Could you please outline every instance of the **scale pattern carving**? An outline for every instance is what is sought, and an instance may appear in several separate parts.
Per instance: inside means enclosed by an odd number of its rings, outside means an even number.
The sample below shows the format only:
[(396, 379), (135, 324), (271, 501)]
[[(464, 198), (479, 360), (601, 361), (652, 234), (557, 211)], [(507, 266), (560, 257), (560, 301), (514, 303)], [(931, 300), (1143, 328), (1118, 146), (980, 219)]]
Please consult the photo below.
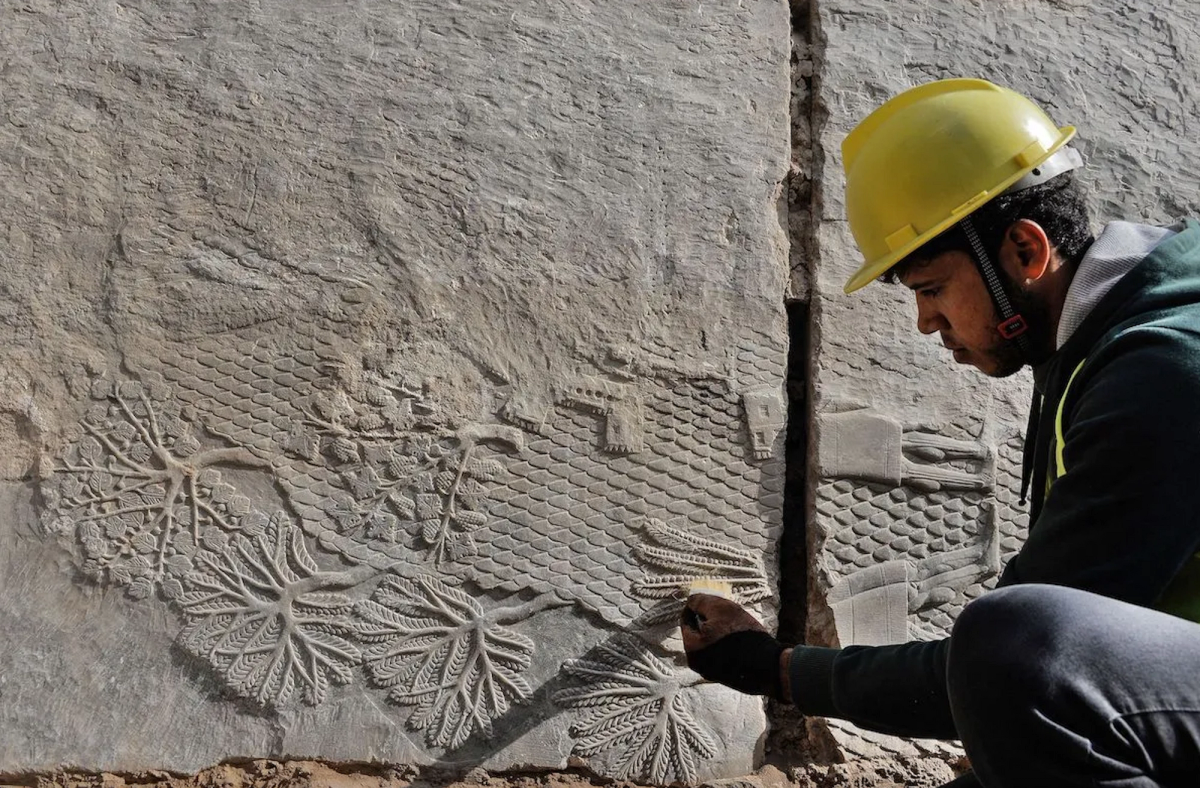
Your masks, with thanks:
[(655, 387), (645, 397), (646, 443), (642, 453), (616, 457), (596, 453), (605, 426), (595, 417), (569, 410), (557, 411), (549, 437), (532, 440), (526, 453), (508, 464), (510, 483), (493, 491), (492, 520), (475, 534), (482, 550), (468, 569), (470, 577), (482, 585), (508, 591), (529, 588), (568, 594), (614, 624), (626, 626), (645, 611), (645, 602), (633, 589), (648, 571), (634, 547), (646, 537), (636, 529), (649, 517), (700, 539), (738, 545), (769, 563), (780, 523), (782, 467), (777, 459), (759, 463), (751, 459), (738, 395), (720, 381), (688, 381), (669, 387)]
[[(838, 581), (856, 570), (895, 560), (909, 560), (913, 565), (991, 539), (986, 531), (992, 519), (999, 537), (999, 553), (1002, 561), (1018, 549), (1028, 528), (1028, 516), (1016, 502), (1020, 474), (1021, 436), (1014, 434), (1002, 439), (997, 451), (995, 492), (916, 491), (845, 479), (823, 482), (817, 489), (816, 514), (828, 534), (825, 550), (838, 560), (825, 564), (825, 581), (831, 589)], [(995, 575), (980, 571), (982, 576), (963, 585), (951, 597), (916, 611), (910, 620), (910, 636), (924, 639), (943, 637), (964, 605), (995, 584)]]
[(493, 734), (494, 721), (530, 698), (534, 642), (519, 631), (529, 618), (553, 606), (579, 605), (629, 633), (615, 636), (587, 657), (562, 666), (571, 686), (555, 696), (563, 707), (585, 709), (574, 728), (576, 754), (609, 758), (622, 777), (660, 782), (692, 779), (718, 746), (692, 713), (688, 690), (697, 678), (661, 659), (633, 634), (654, 605), (661, 618), (674, 616), (672, 589), (685, 579), (720, 571), (748, 602), (770, 596), (767, 573), (780, 527), (782, 466), (766, 423), (752, 442), (742, 401), (745, 390), (780, 380), (782, 352), (744, 340), (723, 372), (694, 358), (685, 366), (664, 345), (624, 370), (600, 368), (581, 373), (596, 389), (621, 393), (618, 404), (582, 409), (577, 398), (557, 401), (536, 432), (503, 424), (503, 406), (485, 423), (467, 423), (443, 409), (418, 376), (391, 353), (383, 364), (338, 349), (355, 346), (346, 325), (299, 322), (290, 334), (254, 327), (129, 362), (139, 381), (97, 382), (80, 434), (42, 485), (45, 529), (70, 549), (83, 574), (96, 584), (124, 586), (134, 598), (157, 594), (181, 617), (180, 645), (206, 663), (229, 692), (269, 708), (319, 704), (360, 676), (408, 713), (406, 721), (433, 748), (453, 748)]
[[(579, 411), (566, 402), (553, 410), (541, 436), (514, 436), (496, 425), (474, 443), (474, 458), (493, 461), (481, 475), (467, 480), (462, 515), (447, 521), (445, 495), (424, 480), (380, 504), (385, 487), (390, 496), (401, 479), (391, 458), (404, 455), (447, 485), (464, 441), (445, 426), (417, 419), (408, 433), (360, 429), (381, 387), (358, 385), (350, 396), (333, 388), (328, 365), (347, 365), (330, 344), (337, 335), (310, 331), (285, 374), (266, 361), (261, 342), (246, 341), (245, 362), (270, 377), (263, 379), (233, 368), (229, 350), (180, 358), (168, 378), (205, 392), (205, 399), (190, 397), (197, 404), (246, 401), (245, 396), (272, 409), (273, 439), (216, 405), (214, 428), (236, 443), (247, 440), (276, 457), (276, 473), (307, 533), (351, 561), (383, 567), (399, 562), (422, 562), (431, 546), (451, 574), (492, 590), (554, 592), (581, 603), (613, 623), (624, 627), (642, 615), (645, 605), (631, 589), (645, 571), (632, 549), (631, 525), (651, 516), (700, 536), (739, 544), (770, 561), (781, 522), (782, 463), (778, 458), (755, 460), (739, 393), (731, 383), (714, 378), (686, 379), (665, 385), (656, 381), (643, 389), (644, 451), (615, 456), (607, 451), (605, 415)], [(735, 362), (756, 380), (777, 369), (767, 349), (744, 342)], [(410, 382), (389, 389), (387, 406), (408, 413), (434, 408), (420, 399), (419, 387)], [(427, 445), (434, 445), (448, 465), (437, 469), (423, 453)]]

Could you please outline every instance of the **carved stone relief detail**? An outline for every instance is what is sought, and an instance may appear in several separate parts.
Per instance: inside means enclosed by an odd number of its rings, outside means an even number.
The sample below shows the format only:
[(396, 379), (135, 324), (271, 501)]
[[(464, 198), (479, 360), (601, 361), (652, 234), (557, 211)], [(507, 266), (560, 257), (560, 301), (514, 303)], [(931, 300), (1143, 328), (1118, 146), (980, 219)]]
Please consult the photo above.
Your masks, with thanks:
[(752, 605), (770, 597), (772, 593), (761, 565), (761, 556), (716, 540), (698, 537), (686, 530), (673, 528), (658, 520), (648, 518), (641, 529), (645, 541), (635, 547), (635, 553), (646, 567), (646, 575), (634, 583), (633, 592), (639, 596), (664, 600), (640, 620), (648, 626), (677, 621), (683, 605), (683, 590), (698, 580), (721, 581), (729, 584), (737, 600), (744, 605)]
[[(181, 617), (180, 646), (207, 664), (230, 693), (270, 708), (325, 702), (333, 686), (349, 684), (364, 667), (375, 685), (394, 688), (388, 698), (399, 705), (418, 705), (407, 724), (426, 733), (432, 746), (454, 746), (473, 734), (491, 737), (491, 720), (528, 695), (517, 672), (533, 648), (526, 638), (499, 625), (519, 621), (562, 602), (552, 598), (487, 612), (467, 594), (431, 578), (404, 581), (386, 570), (414, 571), (394, 562), (380, 569), (367, 564), (322, 568), (305, 535), (284, 510), (265, 516), (232, 484), (223, 481), (218, 466), (269, 474), (273, 466), (243, 447), (211, 447), (191, 408), (178, 406), (166, 384), (100, 379), (90, 386), (95, 401), (81, 424), (82, 436), (69, 447), (42, 488), (45, 530), (71, 549), (83, 576), (99, 584), (125, 586), (131, 597), (145, 598), (157, 589)], [(496, 429), (465, 427), (454, 436), (453, 462), (424, 469), (429, 489), (444, 495), (439, 524), (453, 520), (456, 483), (497, 472), (488, 460), (471, 458), (470, 448), (499, 434)], [(387, 674), (404, 650), (405, 626), (433, 608), (444, 612), (447, 649), (424, 648), (420, 670)], [(374, 599), (356, 601), (356, 590), (375, 585)], [(426, 455), (441, 457), (429, 441), (417, 440)], [(436, 567), (436, 541), (426, 557)]]
[(818, 524), (827, 534), (822, 565), (827, 578), (827, 597), (840, 643), (883, 644), (944, 635), (954, 612), (998, 577), (1003, 555), (1017, 548), (1026, 519), (1012, 500), (1019, 473), (1020, 436), (1007, 436), (997, 449), (978, 442), (947, 437), (925, 426), (906, 427), (893, 418), (865, 410), (823, 414), (819, 420), (819, 465), (823, 474), (837, 479), (820, 484), (817, 491)]
[[(779, 459), (755, 460), (741, 403), (729, 381), (707, 378), (678, 380), (671, 383), (653, 379), (638, 383), (644, 450), (615, 457), (598, 454), (614, 419), (595, 411), (613, 408), (602, 404), (587, 412), (565, 402), (547, 415), (539, 436), (501, 425), (477, 425), (492, 432), (477, 439), (474, 458), (496, 460), (505, 470), (492, 481), (474, 478), (488, 489), (483, 496), (475, 484), (467, 484), (488, 520), (461, 538), (465, 548), (451, 556), (452, 538), (441, 553), (451, 574), (502, 591), (538, 590), (569, 594), (614, 623), (626, 624), (641, 615), (641, 604), (630, 596), (630, 585), (643, 571), (621, 531), (645, 515), (745, 545), (750, 550), (771, 550), (774, 542), (763, 533), (779, 527), (782, 465)], [(370, 416), (369, 387), (350, 385), (363, 376), (331, 347), (336, 331), (300, 327), (295, 338), (301, 348), (282, 382), (259, 341), (246, 337), (243, 369), (225, 347), (213, 351), (230, 360), (216, 361), (199, 351), (194, 358), (167, 356), (168, 376), (177, 386), (199, 388), (198, 406), (214, 405), (212, 427), (233, 441), (252, 440), (266, 454), (274, 444), (278, 477), (307, 532), (351, 561), (383, 567), (397, 561), (422, 560), (430, 545), (417, 544), (407, 502), (397, 497), (377, 508), (380, 493), (402, 481), (386, 465), (387, 451), (412, 454), (412, 433), (430, 435), (445, 455), (454, 456), (460, 437), (446, 426), (419, 419), (405, 438), (365, 432), (357, 420)], [(739, 363), (756, 380), (782, 366), (768, 348), (748, 343)], [(274, 432), (267, 437), (253, 431), (237, 409), (247, 394)], [(407, 374), (392, 372), (390, 378), (409, 381), (390, 396), (416, 403), (428, 397)], [(634, 384), (607, 383), (614, 402), (628, 402), (635, 397)], [(437, 489), (401, 493), (413, 502), (413, 517), (432, 513), (432, 497), (418, 514), (415, 494), (438, 495)], [(633, 353), (627, 368), (643, 371), (653, 366)], [(449, 534), (456, 537), (463, 526), (452, 520)], [(531, 535), (527, 541), (512, 538), (513, 531)]]
[[(427, 549), (427, 557), (436, 565), (475, 553), (476, 546), (471, 534), (486, 522), (487, 484), (503, 477), (504, 467), (499, 460), (479, 456), (478, 447), (482, 440), (502, 440), (498, 431), (475, 426), (441, 437), (427, 433), (414, 433), (391, 442), (359, 441), (344, 437), (333, 438), (331, 467), (338, 475), (328, 477), (338, 489), (320, 500), (317, 505), (341, 533), (369, 542), (398, 543), (409, 533), (416, 533), (415, 545)], [(519, 445), (520, 433), (508, 441), (509, 445)]]
[(908, 638), (909, 590), (909, 563), (901, 561), (888, 561), (853, 572), (844, 578), (827, 593), (827, 601), (833, 613), (840, 641), (845, 645), (879, 645), (905, 642)]
[(485, 611), (472, 597), (430, 576), (411, 579), (389, 578), (379, 585), (371, 599), (357, 604), (355, 631), (367, 645), (364, 657), (373, 684), (389, 689), (388, 699), (397, 704), (417, 707), (408, 724), (424, 732), (430, 746), (459, 747), (477, 730), (490, 739), (493, 721), (508, 712), (512, 704), (527, 701), (532, 691), (523, 674), (530, 665), (535, 646), (533, 640), (502, 625), (524, 620), (540, 610), (563, 603), (549, 596), (520, 606)]
[(604, 448), (612, 453), (631, 454), (643, 450), (643, 424), (640, 398), (632, 385), (610, 382), (597, 376), (584, 376), (567, 387), (563, 403), (605, 417)]
[(903, 738), (860, 728), (847, 721), (827, 718), (820, 722), (847, 760), (888, 758), (915, 759), (934, 757), (950, 762), (962, 760), (964, 754), (957, 742), (933, 739)]
[(899, 487), (902, 479), (902, 426), (898, 421), (869, 411), (853, 411), (844, 413), (821, 414), (817, 429), (819, 441), (817, 454), (821, 476), (832, 479), (844, 478), (875, 482)]
[(752, 452), (756, 459), (764, 460), (769, 458), (772, 454), (775, 441), (781, 431), (786, 425), (786, 404), (777, 385), (746, 390), (742, 395), (742, 400)]
[(923, 430), (904, 431), (901, 441), (902, 484), (911, 488), (928, 492), (943, 491), (991, 491), (995, 485), (995, 452), (984, 445), (951, 439)]
[(187, 577), (187, 590), (177, 600), (186, 623), (178, 640), (188, 651), (210, 662), (226, 684), (238, 694), (268, 706), (287, 705), (295, 695), (311, 706), (326, 699), (331, 684), (350, 684), (362, 657), (359, 647), (352, 642), (351, 620), (352, 598), (339, 592), (370, 578), (371, 571), (322, 572), (310, 555), (302, 534), (280, 511), (259, 535), (240, 534), (221, 552), (204, 552), (197, 557), (197, 568)]
[(487, 587), (514, 592), (522, 588), (567, 594), (604, 619), (623, 627), (643, 615), (645, 603), (632, 590), (647, 570), (634, 549), (642, 540), (635, 527), (649, 517), (700, 538), (740, 545), (770, 562), (774, 544), (764, 536), (778, 528), (782, 465), (778, 459), (759, 462), (748, 456), (748, 442), (738, 397), (725, 382), (697, 380), (647, 388), (644, 401), (646, 439), (643, 451), (612, 458), (598, 452), (605, 427), (599, 417), (570, 408), (558, 408), (545, 437), (535, 438), (506, 466), (510, 483), (496, 488), (492, 495), (491, 520), (474, 535), (480, 545), (479, 558), (465, 567), (466, 576)]
[[(984, 431), (978, 421), (936, 425), (906, 424), (891, 416), (860, 408), (820, 414), (816, 423), (819, 481), (815, 490), (815, 528), (823, 536), (815, 562), (819, 587), (824, 587), (831, 628), (824, 634), (842, 644), (878, 645), (946, 637), (961, 608), (995, 584), (1005, 557), (1020, 549), (1029, 519), (1017, 502), (1023, 441), (1018, 431), (1006, 431), (995, 444), (968, 438)], [(849, 723), (830, 720), (820, 723), (845, 757), (914, 757), (930, 755), (946, 758), (962, 756), (955, 744), (930, 741), (911, 741), (860, 729)]]
[(582, 716), (570, 727), (575, 738), (574, 753), (586, 757), (610, 753), (615, 759), (614, 772), (617, 779), (642, 778), (661, 784), (678, 782), (691, 783), (696, 780), (698, 766), (717, 752), (714, 737), (696, 718), (687, 700), (687, 690), (701, 682), (694, 672), (677, 670), (652, 652), (647, 645), (629, 638), (617, 638), (594, 649), (587, 657), (564, 664), (564, 672), (575, 684), (556, 693), (555, 701), (566, 707), (584, 709)]
[(997, 576), (1000, 570), (999, 535), (993, 504), (981, 509), (983, 521), (982, 541), (977, 544), (935, 553), (915, 561), (903, 560), (886, 561), (851, 572), (829, 590), (827, 600), (834, 614), (840, 640), (844, 644), (879, 645), (904, 642), (910, 639), (908, 616), (954, 602), (972, 585)]
[(201, 550), (224, 551), (231, 536), (241, 532), (260, 533), (266, 525), (266, 516), (252, 509), (250, 499), (222, 480), (220, 468), (238, 466), (261, 468), (267, 464), (243, 448), (203, 446), (165, 385), (126, 380), (117, 383), (101, 378), (91, 384), (93, 402), (80, 425), (81, 436), (67, 449), (42, 488), (46, 531), (66, 538), (80, 561), (80, 572), (96, 582), (125, 586), (130, 596), (141, 599), (157, 591), (166, 599), (177, 599), (182, 592), (184, 576), (192, 569), (194, 556)]
[(995, 452), (984, 445), (947, 438), (924, 428), (906, 429), (895, 419), (865, 410), (821, 415), (819, 422), (819, 439), (818, 456), (822, 475), (828, 478), (846, 478), (910, 488), (931, 492), (939, 490), (992, 490), (995, 485)]
[(530, 698), (536, 651), (523, 622), (551, 608), (577, 604), (616, 633), (587, 657), (561, 667), (570, 687), (555, 696), (565, 710), (582, 709), (573, 728), (575, 754), (602, 759), (624, 778), (661, 782), (693, 778), (718, 745), (693, 714), (690, 688), (699, 680), (647, 632), (678, 614), (680, 588), (700, 577), (726, 579), (746, 604), (767, 602), (782, 499), (778, 393), (762, 383), (777, 368), (768, 348), (749, 346), (729, 368), (750, 372), (747, 378), (671, 366), (631, 349), (621, 357), (622, 375), (606, 368), (569, 379), (535, 431), (499, 423), (506, 395), (480, 393), (493, 410), (446, 407), (435, 386), (398, 352), (346, 355), (345, 325), (298, 322), (285, 343), (254, 328), (129, 363), (138, 380), (97, 380), (79, 432), (42, 486), (45, 529), (71, 551), (82, 575), (103, 586), (124, 586), (136, 599), (157, 594), (180, 619), (179, 643), (228, 693), (269, 709), (322, 704), (354, 682), (380, 692), (430, 748), (455, 748), (493, 735), (496, 721)]

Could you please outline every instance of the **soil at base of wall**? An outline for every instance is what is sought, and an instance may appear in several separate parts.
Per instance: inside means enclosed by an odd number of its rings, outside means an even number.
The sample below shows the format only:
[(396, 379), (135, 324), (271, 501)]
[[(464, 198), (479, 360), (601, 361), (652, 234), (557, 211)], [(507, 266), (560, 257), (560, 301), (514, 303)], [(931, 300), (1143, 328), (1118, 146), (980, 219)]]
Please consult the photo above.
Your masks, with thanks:
[[(309, 761), (257, 761), (221, 764), (192, 775), (175, 775), (158, 771), (122, 774), (63, 771), (37, 774), (0, 776), (0, 788), (231, 788), (591, 788), (644, 788), (636, 783), (604, 779), (581, 770), (556, 772), (490, 774), (479, 767), (462, 776), (412, 768), (361, 764), (337, 764)], [(889, 759), (820, 765), (812, 764), (784, 769), (769, 764), (750, 776), (701, 784), (700, 788), (936, 788), (955, 776), (948, 765), (939, 759)]]

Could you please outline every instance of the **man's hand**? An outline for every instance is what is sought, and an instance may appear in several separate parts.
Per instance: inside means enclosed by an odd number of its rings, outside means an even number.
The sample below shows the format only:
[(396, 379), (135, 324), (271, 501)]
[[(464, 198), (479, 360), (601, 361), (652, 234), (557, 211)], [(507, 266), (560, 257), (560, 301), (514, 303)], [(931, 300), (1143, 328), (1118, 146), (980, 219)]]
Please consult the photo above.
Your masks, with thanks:
[(781, 673), (785, 648), (767, 632), (760, 622), (738, 604), (722, 597), (706, 594), (693, 594), (688, 599), (681, 616), (681, 633), (689, 667), (705, 678), (749, 694), (767, 695), (786, 701)]

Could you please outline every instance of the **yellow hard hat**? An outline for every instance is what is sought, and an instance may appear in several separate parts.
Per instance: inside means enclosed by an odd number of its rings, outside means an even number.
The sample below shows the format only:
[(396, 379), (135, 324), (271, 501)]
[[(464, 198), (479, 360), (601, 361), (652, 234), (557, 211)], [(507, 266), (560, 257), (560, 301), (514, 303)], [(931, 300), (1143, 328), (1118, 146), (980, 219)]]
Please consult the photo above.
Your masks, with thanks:
[[(1063, 148), (1065, 155), (1056, 157), (1053, 175), (1080, 165), (1078, 154), (1063, 147), (1076, 133), (1073, 127), (1058, 128), (1040, 108), (1020, 94), (980, 79), (948, 79), (918, 86), (897, 95), (865, 118), (843, 141), (842, 150), (846, 182), (845, 203), (851, 231), (866, 261), (843, 287), (848, 294), (876, 279), (912, 252), (1012, 186), (1028, 187), (1031, 172), (1039, 183), (1051, 176), (1036, 170)], [(1068, 152), (1073, 159), (1062, 161)]]

